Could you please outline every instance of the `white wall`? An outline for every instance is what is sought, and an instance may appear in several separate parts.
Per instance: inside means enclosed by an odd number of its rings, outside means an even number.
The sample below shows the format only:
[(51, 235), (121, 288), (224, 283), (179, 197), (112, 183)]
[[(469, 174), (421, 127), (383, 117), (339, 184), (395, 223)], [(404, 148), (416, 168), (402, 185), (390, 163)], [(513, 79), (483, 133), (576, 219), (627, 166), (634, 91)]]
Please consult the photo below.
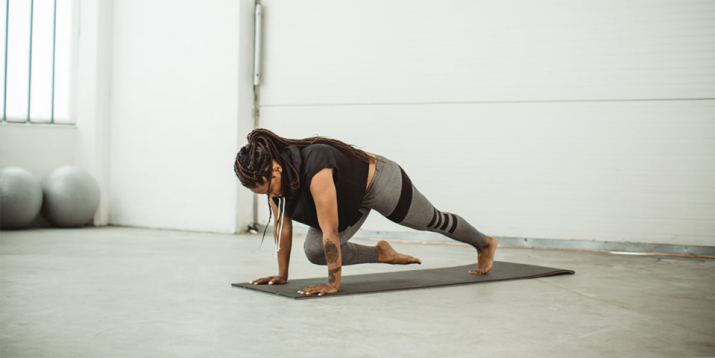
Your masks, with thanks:
[(165, 0), (159, 1), (122, 0), (114, 2), (111, 104), (111, 140), (110, 173), (111, 191), (110, 224), (229, 233), (246, 229), (251, 220), (252, 196), (248, 190), (239, 190), (240, 185), (233, 171), (233, 161), (248, 132), (253, 129), (251, 84), (253, 13), (253, 1), (218, 0), (214, 1)]
[[(230, 233), (244, 231), (252, 221), (252, 194), (241, 187), (232, 170), (234, 156), (253, 127), (252, 109), (253, 1), (151, 1), (81, 0), (77, 6), (78, 23), (76, 61), (72, 110), (77, 126), (57, 126), (0, 124), (0, 167), (15, 166), (26, 168), (40, 180), (50, 171), (62, 165), (77, 165), (89, 171), (97, 180), (102, 191), (100, 207), (94, 219), (94, 225), (120, 225)], [(32, 226), (46, 225), (47, 221), (37, 220)]]
[(89, 172), (97, 181), (101, 193), (99, 206), (92, 223), (97, 226), (103, 226), (109, 224), (110, 190), (110, 174), (109, 170), (111, 105), (112, 33), (113, 0), (85, 0), (80, 2), (77, 11), (80, 31), (76, 34), (78, 43), (76, 55), (75, 83), (73, 96), (75, 101), (72, 111), (76, 125), (75, 164)]
[(75, 141), (76, 133), (75, 128), (68, 126), (61, 126), (14, 124), (1, 124), (0, 129), (0, 167), (20, 167), (27, 170), (41, 181), (44, 176), (58, 167), (66, 165), (75, 165)]
[[(304, 0), (293, 2), (265, 0), (264, 77), (261, 88), (261, 125), (287, 137), (303, 137), (317, 134), (337, 138), (398, 161), (436, 208), (461, 214), (485, 234), (496, 236), (715, 246), (715, 90), (715, 27), (715, 3), (699, 1), (552, 1), (452, 2), (418, 1), (350, 1)], [(382, 231), (408, 231), (373, 213), (363, 228)], [(261, 220), (267, 220), (267, 211), (261, 204)]]

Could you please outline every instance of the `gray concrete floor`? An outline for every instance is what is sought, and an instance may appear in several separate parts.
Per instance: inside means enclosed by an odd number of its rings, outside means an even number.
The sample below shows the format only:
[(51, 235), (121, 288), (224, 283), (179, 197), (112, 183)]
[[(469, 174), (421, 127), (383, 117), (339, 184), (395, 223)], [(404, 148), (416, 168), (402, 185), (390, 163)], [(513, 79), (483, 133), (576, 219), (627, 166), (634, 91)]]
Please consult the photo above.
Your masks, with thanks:
[[(308, 356), (369, 357), (472, 357), (479, 356), (502, 357), (664, 357), (715, 356), (715, 259), (656, 256), (630, 256), (601, 253), (499, 248), (496, 260), (576, 270), (576, 274), (535, 279), (303, 300), (294, 300), (229, 286), (231, 282), (247, 281), (277, 272), (270, 237), (259, 252), (259, 235), (227, 235), (129, 228), (40, 229), (0, 232), (0, 357), (261, 357)], [(461, 245), (392, 243), (397, 250), (422, 258), (423, 265), (406, 267), (376, 264), (344, 267), (343, 275), (464, 265), (477, 260), (473, 249)], [(302, 237), (294, 238), (290, 278), (326, 277), (326, 268), (310, 264), (302, 253)], [(356, 240), (373, 246), (375, 241)]]

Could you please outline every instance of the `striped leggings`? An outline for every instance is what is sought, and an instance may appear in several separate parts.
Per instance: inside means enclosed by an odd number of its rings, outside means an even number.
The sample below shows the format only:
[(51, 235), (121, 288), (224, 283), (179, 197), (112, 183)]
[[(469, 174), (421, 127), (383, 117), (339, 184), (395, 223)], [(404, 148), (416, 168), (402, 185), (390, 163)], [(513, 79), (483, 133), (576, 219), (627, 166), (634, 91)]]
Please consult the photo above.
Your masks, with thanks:
[[(378, 262), (378, 252), (376, 247), (356, 244), (349, 241), (365, 221), (372, 208), (395, 223), (418, 230), (436, 232), (479, 249), (485, 245), (486, 237), (458, 215), (439, 211), (418, 191), (402, 168), (394, 162), (378, 155), (378, 159), (374, 176), (367, 190), (360, 209), (362, 216), (358, 222), (339, 233), (341, 247), (342, 265)], [(312, 263), (320, 265), (327, 265), (324, 252), (322, 230), (310, 227), (306, 236), (304, 248), (307, 257)]]

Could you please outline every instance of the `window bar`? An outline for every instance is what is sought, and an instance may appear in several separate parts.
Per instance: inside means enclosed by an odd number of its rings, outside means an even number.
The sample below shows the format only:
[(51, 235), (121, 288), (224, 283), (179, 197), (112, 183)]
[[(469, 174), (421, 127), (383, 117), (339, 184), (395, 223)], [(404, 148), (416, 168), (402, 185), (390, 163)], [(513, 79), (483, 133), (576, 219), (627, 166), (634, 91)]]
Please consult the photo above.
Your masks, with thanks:
[(30, 108), (31, 100), (31, 87), (32, 81), (31, 83), (32, 73), (32, 52), (33, 30), (34, 3), (34, 0), (31, 0), (30, 26), (29, 54), (28, 83), (28, 106), (26, 123), (30, 123), (31, 107)]
[(53, 34), (52, 69), (52, 84), (51, 97), (52, 95), (51, 102), (51, 119), (50, 124), (54, 124), (54, 103), (55, 97), (54, 99), (55, 83), (55, 53), (56, 31), (56, 20), (57, 0), (54, 0), (54, 4), (53, 27)]
[(5, 49), (5, 56), (4, 73), (4, 77), (3, 108), (3, 112), (2, 121), (5, 122), (6, 120), (6, 108), (7, 86), (7, 70), (8, 48), (9, 14), (9, 0), (6, 0), (6, 26)]

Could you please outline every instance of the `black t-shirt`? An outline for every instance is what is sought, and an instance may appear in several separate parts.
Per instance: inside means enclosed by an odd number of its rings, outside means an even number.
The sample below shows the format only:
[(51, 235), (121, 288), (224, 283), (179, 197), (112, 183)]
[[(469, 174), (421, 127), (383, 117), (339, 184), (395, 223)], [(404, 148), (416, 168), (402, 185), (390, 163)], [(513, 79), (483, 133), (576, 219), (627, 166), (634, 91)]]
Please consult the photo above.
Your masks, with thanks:
[[(338, 211), (338, 231), (341, 232), (358, 221), (363, 216), (359, 211), (365, 192), (369, 169), (369, 164), (335, 147), (324, 144), (314, 144), (301, 149), (295, 146), (288, 146), (281, 151), (282, 158), (292, 164), (299, 174), (300, 183), (298, 188), (294, 190), (287, 185), (294, 179), (294, 173), (286, 163), (283, 167), (283, 178), (282, 182), (283, 192), (286, 199), (285, 215), (293, 220), (297, 221), (320, 230), (315, 203), (310, 190), (311, 181), (315, 174), (326, 168), (332, 168), (337, 197)], [(278, 199), (274, 197), (274, 202), (278, 205)]]

